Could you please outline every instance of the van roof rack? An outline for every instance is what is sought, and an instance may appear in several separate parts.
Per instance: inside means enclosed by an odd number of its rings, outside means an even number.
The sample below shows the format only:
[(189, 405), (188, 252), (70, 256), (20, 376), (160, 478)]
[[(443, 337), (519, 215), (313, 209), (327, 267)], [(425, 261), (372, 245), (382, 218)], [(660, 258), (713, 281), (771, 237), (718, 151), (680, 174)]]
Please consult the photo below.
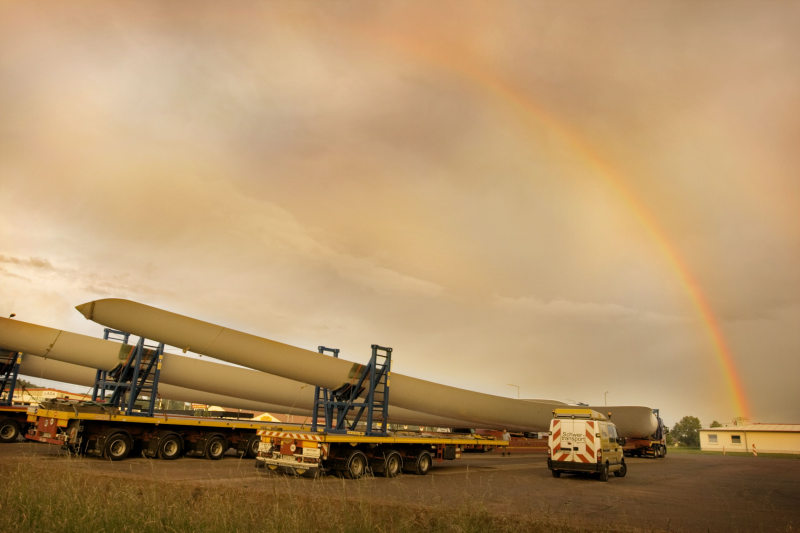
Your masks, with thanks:
[(562, 409), (555, 409), (553, 412), (555, 418), (580, 418), (598, 420), (607, 420), (606, 416), (598, 412), (591, 409)]

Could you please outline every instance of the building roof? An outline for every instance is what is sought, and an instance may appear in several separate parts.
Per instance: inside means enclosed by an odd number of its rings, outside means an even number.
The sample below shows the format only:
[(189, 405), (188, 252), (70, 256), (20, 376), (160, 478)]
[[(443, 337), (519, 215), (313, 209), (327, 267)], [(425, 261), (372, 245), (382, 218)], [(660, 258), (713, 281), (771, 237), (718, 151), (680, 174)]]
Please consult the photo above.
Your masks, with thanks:
[(762, 424), (750, 424), (738, 426), (731, 426), (701, 429), (701, 431), (735, 431), (740, 432), (744, 431), (749, 432), (800, 432), (800, 424), (772, 424), (764, 423)]

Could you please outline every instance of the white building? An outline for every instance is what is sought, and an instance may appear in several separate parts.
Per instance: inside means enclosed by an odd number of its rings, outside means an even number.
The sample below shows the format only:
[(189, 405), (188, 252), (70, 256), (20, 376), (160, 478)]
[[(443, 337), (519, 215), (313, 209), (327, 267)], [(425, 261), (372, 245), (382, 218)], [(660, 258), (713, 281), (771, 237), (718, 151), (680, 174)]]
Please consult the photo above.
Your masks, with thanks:
[(789, 453), (800, 454), (800, 424), (749, 424), (745, 425), (700, 429), (700, 439), (701, 449), (705, 451), (734, 452), (752, 452), (755, 447), (756, 452), (771, 453)]

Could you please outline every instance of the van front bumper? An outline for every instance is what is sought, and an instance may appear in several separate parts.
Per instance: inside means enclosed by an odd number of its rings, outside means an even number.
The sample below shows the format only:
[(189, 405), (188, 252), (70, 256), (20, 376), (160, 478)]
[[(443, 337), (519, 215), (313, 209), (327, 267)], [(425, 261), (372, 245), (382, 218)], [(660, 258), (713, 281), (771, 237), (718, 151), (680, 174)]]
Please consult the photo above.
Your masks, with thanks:
[(567, 461), (554, 461), (548, 457), (547, 464), (550, 470), (583, 472), (600, 473), (604, 463), (587, 463)]

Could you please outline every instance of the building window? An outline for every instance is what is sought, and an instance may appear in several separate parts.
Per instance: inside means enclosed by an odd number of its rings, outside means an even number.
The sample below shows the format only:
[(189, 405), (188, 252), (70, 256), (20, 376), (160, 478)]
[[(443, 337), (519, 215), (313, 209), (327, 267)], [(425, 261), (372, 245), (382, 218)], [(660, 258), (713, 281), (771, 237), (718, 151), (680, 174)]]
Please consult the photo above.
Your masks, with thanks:
[(718, 440), (717, 435), (713, 434), (715, 435), (708, 435), (708, 438), (709, 444), (717, 444), (718, 442)]
[(732, 435), (731, 438), (732, 444), (741, 444), (741, 436), (737, 435)]

